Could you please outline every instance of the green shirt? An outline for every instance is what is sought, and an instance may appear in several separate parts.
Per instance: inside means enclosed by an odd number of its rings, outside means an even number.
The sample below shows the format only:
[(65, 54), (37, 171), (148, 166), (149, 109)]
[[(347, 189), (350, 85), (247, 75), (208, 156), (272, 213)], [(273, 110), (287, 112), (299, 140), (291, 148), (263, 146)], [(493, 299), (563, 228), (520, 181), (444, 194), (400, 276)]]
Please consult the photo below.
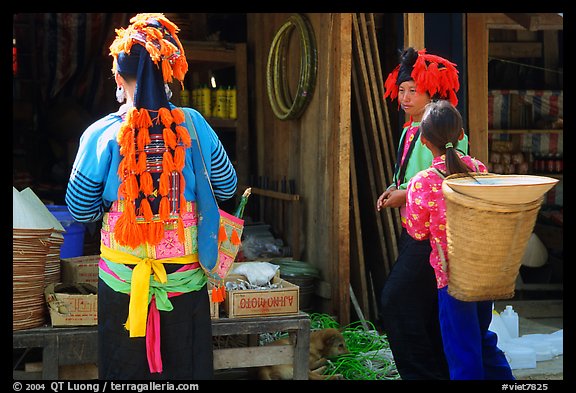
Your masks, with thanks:
[[(397, 188), (405, 190), (407, 187), (408, 181), (416, 174), (420, 171), (428, 168), (431, 166), (433, 158), (432, 152), (421, 142), (419, 133), (413, 149), (408, 159), (404, 178)], [(466, 134), (464, 134), (464, 138), (458, 142), (458, 143), (455, 147), (464, 154), (468, 155), (468, 138)], [(419, 126), (421, 122), (412, 122), (410, 125), (404, 128), (400, 140), (405, 140), (405, 136), (409, 128)], [(396, 170), (393, 177), (393, 183), (388, 187), (396, 186), (399, 174)], [(403, 150), (404, 146), (398, 147)]]

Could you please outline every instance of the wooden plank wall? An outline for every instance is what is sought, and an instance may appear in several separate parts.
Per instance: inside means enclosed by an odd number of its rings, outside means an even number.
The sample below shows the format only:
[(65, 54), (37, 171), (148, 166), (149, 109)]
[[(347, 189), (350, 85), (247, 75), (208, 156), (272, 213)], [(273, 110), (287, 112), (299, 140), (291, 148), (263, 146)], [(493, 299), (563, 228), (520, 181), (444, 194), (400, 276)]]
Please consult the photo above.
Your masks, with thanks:
[[(305, 14), (310, 21), (316, 41), (318, 61), (317, 76), (312, 98), (301, 117), (293, 120), (279, 120), (272, 111), (268, 98), (266, 83), (266, 67), (270, 46), (277, 31), (289, 19), (290, 13), (256, 13), (247, 15), (249, 61), (254, 61), (248, 67), (253, 71), (249, 74), (250, 98), (250, 108), (256, 141), (251, 147), (257, 161), (257, 176), (264, 176), (273, 181), (279, 181), (284, 178), (294, 180), (296, 192), (301, 198), (301, 259), (319, 268), (323, 275), (319, 290), (323, 295), (322, 304), (317, 305), (320, 311), (333, 314), (344, 324), (348, 323), (350, 314), (349, 287), (349, 256), (350, 252), (349, 223), (350, 129), (351, 14), (314, 13)], [(296, 91), (300, 58), (299, 35), (295, 32), (290, 39), (287, 72), (292, 94)], [(283, 224), (286, 239), (290, 239), (290, 222), (294, 218), (288, 216)], [(273, 207), (269, 212), (269, 219), (274, 222), (274, 212), (279, 209)]]

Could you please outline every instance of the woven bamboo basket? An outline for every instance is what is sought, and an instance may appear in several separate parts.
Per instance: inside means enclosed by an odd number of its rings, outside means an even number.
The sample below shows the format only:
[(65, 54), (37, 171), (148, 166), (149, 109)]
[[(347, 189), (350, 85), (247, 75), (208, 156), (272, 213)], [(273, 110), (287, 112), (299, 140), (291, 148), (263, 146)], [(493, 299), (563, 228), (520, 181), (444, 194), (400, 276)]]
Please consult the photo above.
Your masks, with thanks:
[[(524, 253), (535, 224), (539, 210), (543, 201), (543, 196), (532, 202), (521, 204), (512, 203), (508, 204), (496, 203), (462, 194), (455, 191), (444, 181), (442, 188), (446, 203), (447, 238), (448, 246), (448, 270), (449, 276), (448, 293), (457, 299), (464, 301), (481, 301), (513, 298), (515, 291), (515, 285)], [(459, 174), (445, 178), (450, 179)]]

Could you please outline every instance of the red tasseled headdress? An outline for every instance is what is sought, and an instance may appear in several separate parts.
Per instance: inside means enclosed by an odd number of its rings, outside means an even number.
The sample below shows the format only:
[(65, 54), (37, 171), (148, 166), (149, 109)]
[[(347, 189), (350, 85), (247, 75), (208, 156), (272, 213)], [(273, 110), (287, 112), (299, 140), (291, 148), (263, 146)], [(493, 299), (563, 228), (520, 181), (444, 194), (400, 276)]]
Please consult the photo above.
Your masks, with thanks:
[[(432, 97), (438, 95), (442, 98), (450, 101), (455, 107), (458, 102), (456, 94), (460, 86), (458, 78), (458, 71), (455, 64), (439, 56), (426, 53), (426, 49), (418, 50), (418, 56), (413, 66), (411, 77), (415, 81), (417, 90), (420, 94), (426, 92)], [(400, 65), (397, 65), (394, 69), (388, 76), (384, 84), (385, 90), (384, 98), (396, 99), (398, 95), (398, 88), (397, 81)]]

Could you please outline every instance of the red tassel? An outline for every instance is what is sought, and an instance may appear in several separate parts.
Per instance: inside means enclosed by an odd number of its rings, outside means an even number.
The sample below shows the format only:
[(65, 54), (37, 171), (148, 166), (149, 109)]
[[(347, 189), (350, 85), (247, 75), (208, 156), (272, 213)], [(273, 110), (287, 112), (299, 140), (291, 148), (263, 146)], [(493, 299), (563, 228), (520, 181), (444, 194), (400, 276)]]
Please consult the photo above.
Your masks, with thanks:
[(237, 232), (234, 228), (232, 231), (231, 238), (230, 240), (233, 245), (240, 245), (241, 243), (240, 237), (239, 237)]
[(219, 229), (218, 240), (218, 242), (222, 242), (228, 239), (227, 234), (224, 225), (221, 225)]
[(398, 87), (396, 84), (397, 79), (399, 71), (400, 65), (397, 65), (393, 71), (389, 74), (384, 84), (385, 90), (384, 98), (390, 96), (390, 99), (393, 100), (398, 96)]

